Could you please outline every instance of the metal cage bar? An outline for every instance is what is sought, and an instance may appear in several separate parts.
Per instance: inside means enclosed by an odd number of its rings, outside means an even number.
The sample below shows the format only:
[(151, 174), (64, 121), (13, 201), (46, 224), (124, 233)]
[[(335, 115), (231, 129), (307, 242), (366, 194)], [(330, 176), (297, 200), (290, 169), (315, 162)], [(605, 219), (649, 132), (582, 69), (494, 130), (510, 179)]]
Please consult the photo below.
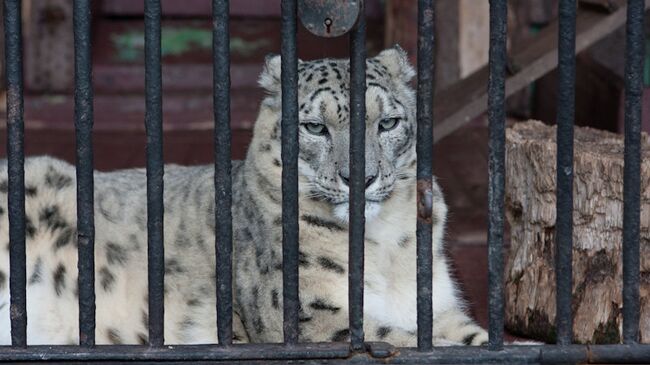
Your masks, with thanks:
[(648, 364), (650, 357), (650, 346), (637, 344), (625, 345), (577, 345), (507, 346), (501, 351), (493, 351), (481, 346), (439, 347), (429, 352), (422, 352), (412, 348), (402, 348), (397, 356), (374, 357), (367, 354), (350, 354), (348, 343), (321, 343), (319, 344), (302, 344), (298, 346), (286, 346), (282, 344), (251, 344), (227, 346), (199, 345), (189, 345), (152, 348), (134, 345), (120, 345), (100, 346), (81, 348), (77, 346), (31, 346), (27, 348), (7, 348), (0, 352), (0, 361), (16, 362), (81, 363), (85, 361), (104, 364), (114, 362), (136, 364), (151, 364), (155, 362), (163, 362), (167, 364), (208, 363), (216, 363), (220, 360), (224, 363), (271, 364), (302, 363), (309, 364), (452, 364), (460, 363), (513, 364), (563, 364), (572, 363), (617, 364), (625, 363)]
[(215, 192), (215, 233), (217, 273), (217, 316), (218, 342), (223, 345), (228, 345), (232, 343), (232, 321), (233, 317), (232, 310), (233, 303), (232, 288), (232, 240), (233, 236), (232, 225), (232, 209), (231, 142), (230, 117), (230, 52), (229, 29), (229, 0), (213, 0), (212, 4), (213, 20), (213, 67), (214, 110), (215, 170), (214, 178)]
[(433, 127), (434, 56), (435, 40), (434, 30), (435, 16), (434, 0), (418, 0), (418, 42), (417, 65), (418, 69), (417, 90), (417, 143), (416, 147), (417, 159), (417, 226), (416, 230), (417, 242), (417, 315), (418, 349), (422, 351), (430, 351), (432, 347), (433, 316), (432, 311), (432, 254), (432, 213), (433, 195), (432, 191)]
[(642, 82), (645, 51), (644, 20), (644, 0), (628, 0), (626, 33), (625, 94), (625, 129), (624, 174), (623, 252), (623, 339), (626, 344), (636, 343), (639, 338), (639, 290), (640, 252), (639, 248), (640, 228), (640, 145), (643, 83)]
[(506, 60), (507, 6), (506, 0), (490, 0), (490, 33), (488, 99), (489, 136), (488, 199), (488, 272), (489, 296), (489, 349), (494, 350), (503, 349), (504, 305), (503, 272), (504, 267), (503, 260), (504, 203), (505, 175), (505, 80)]
[(299, 236), (298, 213), (298, 142), (298, 90), (297, 23), (297, 15), (298, 9), (297, 0), (282, 0), (281, 7), (282, 16), (281, 71), (282, 107), (281, 137), (282, 141), (281, 157), (282, 161), (282, 205), (283, 269), (283, 294), (284, 316), (283, 320), (284, 340), (286, 344), (294, 344), (298, 342), (299, 329), (298, 324), (299, 309), (298, 276), (298, 263), (299, 253), (298, 248)]
[(164, 173), (162, 141), (162, 100), (161, 57), (161, 7), (160, 0), (146, 0), (144, 17), (145, 25), (145, 82), (146, 104), (145, 120), (147, 139), (146, 151), (147, 169), (147, 215), (148, 255), (149, 345), (154, 346), (162, 346), (164, 342), (164, 257), (163, 216), (164, 212), (163, 197), (163, 177)]
[(349, 197), (349, 324), (351, 347), (352, 351), (360, 351), (364, 349), (363, 315), (364, 257), (365, 207), (366, 171), (365, 165), (366, 101), (366, 44), (365, 40), (366, 34), (365, 8), (364, 1), (359, 0), (359, 17), (350, 35), (350, 137), (349, 154), (350, 158)]
[(22, 49), (21, 0), (4, 0), (5, 49), (7, 98), (7, 126), (8, 200), (10, 259), (10, 274), (9, 278), (10, 292), (11, 334), (12, 345), (20, 347), (26, 346), (27, 313), (26, 308), (26, 262), (25, 239), (26, 230), (25, 207), (24, 154), (24, 129), (23, 70)]
[(74, 93), (75, 103), (76, 158), (77, 200), (77, 217), (79, 308), (79, 341), (82, 346), (93, 346), (95, 342), (95, 286), (94, 243), (95, 234), (94, 219), (94, 195), (92, 131), (93, 125), (93, 102), (91, 40), (91, 12), (89, 0), (75, 0), (73, 15), (74, 28), (75, 68), (75, 89)]
[(575, 51), (576, 29), (576, 5), (574, 0), (561, 0), (559, 4), (558, 61), (558, 72), (559, 76), (557, 101), (558, 105), (557, 116), (557, 166), (556, 177), (557, 181), (556, 230), (556, 245), (555, 250), (556, 272), (556, 301), (557, 313), (556, 317), (557, 337), (557, 343), (561, 345), (571, 344), (573, 335), (572, 326), (572, 256), (573, 238), (573, 130), (575, 110)]

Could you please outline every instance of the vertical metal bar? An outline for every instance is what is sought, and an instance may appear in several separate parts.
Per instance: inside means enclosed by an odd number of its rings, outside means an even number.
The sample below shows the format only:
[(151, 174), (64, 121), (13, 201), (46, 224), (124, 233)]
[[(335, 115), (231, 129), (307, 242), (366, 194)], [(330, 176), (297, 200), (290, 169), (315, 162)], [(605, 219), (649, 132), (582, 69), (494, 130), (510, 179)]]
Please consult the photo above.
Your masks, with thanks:
[(643, 82), (642, 84), (644, 52), (644, 0), (628, 0), (626, 38), (625, 89), (625, 138), (624, 161), (624, 203), (623, 226), (623, 339), (625, 343), (637, 343), (639, 336), (639, 271), (640, 197), (640, 135), (641, 127)]
[(282, 147), (282, 220), (283, 242), (283, 266), (284, 342), (288, 344), (294, 344), (298, 342), (298, 325), (299, 305), (298, 280), (298, 244), (299, 236), (298, 213), (298, 109), (298, 74), (297, 41), (296, 37), (297, 27), (297, 0), (282, 0), (281, 7), (282, 17), (281, 70), (282, 104), (282, 123), (281, 127)]
[(73, 17), (74, 25), (75, 59), (75, 113), (76, 147), (77, 209), (78, 250), (79, 320), (79, 341), (82, 346), (93, 346), (95, 342), (95, 298), (94, 239), (95, 235), (94, 222), (93, 148), (92, 141), (93, 113), (92, 64), (91, 51), (91, 21), (90, 0), (75, 0)]
[(218, 338), (219, 343), (223, 345), (230, 345), (232, 341), (232, 214), (231, 143), (230, 116), (230, 69), (229, 14), (229, 0), (213, 0), (212, 4), (213, 20), (213, 102), (215, 126), (215, 172), (214, 176), (215, 194), (215, 231), (217, 275), (217, 316)]
[(423, 351), (428, 351), (432, 349), (432, 244), (432, 207), (431, 202), (432, 194), (433, 122), (434, 58), (435, 39), (434, 32), (435, 10), (433, 0), (418, 0), (418, 48), (417, 61), (418, 73), (417, 96), (417, 190), (418, 194), (417, 207), (417, 272), (418, 350)]
[(144, 17), (145, 25), (145, 73), (146, 107), (145, 119), (147, 139), (146, 151), (147, 167), (148, 268), (149, 330), (149, 342), (151, 346), (162, 346), (164, 342), (164, 256), (163, 217), (164, 210), (163, 199), (163, 178), (164, 172), (162, 142), (162, 95), (161, 64), (161, 9), (160, 0), (146, 0)]
[(24, 149), (23, 98), (22, 34), (21, 27), (21, 0), (4, 0), (5, 49), (7, 98), (7, 132), (8, 180), (8, 204), (10, 251), (10, 298), (11, 330), (12, 346), (26, 346), (26, 328), (27, 324), (26, 301), (26, 282), (25, 223)]
[(366, 126), (365, 122), (366, 112), (365, 104), (366, 82), (366, 46), (365, 41), (366, 33), (365, 8), (364, 0), (360, 0), (359, 18), (350, 35), (350, 143), (349, 151), (350, 157), (350, 173), (349, 192), (350, 196), (349, 215), (349, 320), (351, 347), (352, 351), (360, 351), (364, 349), (363, 315), (364, 255), (365, 209), (365, 141)]
[(558, 59), (559, 69), (557, 129), (557, 159), (556, 250), (555, 254), (556, 268), (556, 309), (557, 344), (566, 345), (572, 343), (572, 275), (573, 191), (573, 133), (575, 98), (575, 41), (576, 7), (575, 0), (561, 0), (559, 4), (559, 33), (558, 37), (559, 53)]
[(504, 303), (503, 276), (503, 239), (504, 219), (505, 159), (505, 78), (506, 58), (507, 8), (506, 0), (490, 0), (490, 40), (489, 63), (488, 101), (489, 137), (489, 170), (488, 207), (489, 211), (488, 226), (488, 238), (489, 330), (489, 350), (499, 350), (503, 348)]

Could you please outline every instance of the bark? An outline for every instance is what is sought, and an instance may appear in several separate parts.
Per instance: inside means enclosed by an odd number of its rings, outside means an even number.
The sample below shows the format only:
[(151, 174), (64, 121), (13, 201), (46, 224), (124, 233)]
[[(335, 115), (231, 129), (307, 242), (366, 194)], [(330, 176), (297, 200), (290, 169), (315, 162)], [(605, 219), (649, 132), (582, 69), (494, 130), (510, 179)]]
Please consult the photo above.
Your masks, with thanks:
[[(556, 129), (535, 121), (517, 124), (507, 131), (506, 164), (506, 215), (510, 226), (511, 240), (505, 275), (506, 307), (506, 326), (512, 333), (548, 342), (555, 341), (555, 275), (554, 268), (556, 201)], [(620, 341), (622, 326), (622, 267), (623, 159), (624, 143), (621, 135), (588, 128), (575, 128), (574, 170), (573, 290), (574, 340), (581, 343), (616, 343)], [(650, 140), (645, 133), (642, 137), (640, 266), (641, 276), (640, 290), (641, 304), (640, 330), (642, 342), (650, 343)]]

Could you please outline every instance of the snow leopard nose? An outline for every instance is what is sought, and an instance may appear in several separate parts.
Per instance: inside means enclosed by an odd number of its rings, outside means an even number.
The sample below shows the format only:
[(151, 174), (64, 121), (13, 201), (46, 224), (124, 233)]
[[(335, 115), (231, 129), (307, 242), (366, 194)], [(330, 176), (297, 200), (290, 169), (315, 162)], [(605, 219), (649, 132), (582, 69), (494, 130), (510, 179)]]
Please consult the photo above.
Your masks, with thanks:
[[(376, 175), (366, 176), (365, 181), (365, 187), (366, 189), (376, 180), (378, 175), (374, 174)], [(345, 174), (341, 171), (339, 171), (339, 177), (340, 175), (342, 181), (345, 185), (349, 186), (349, 174)]]

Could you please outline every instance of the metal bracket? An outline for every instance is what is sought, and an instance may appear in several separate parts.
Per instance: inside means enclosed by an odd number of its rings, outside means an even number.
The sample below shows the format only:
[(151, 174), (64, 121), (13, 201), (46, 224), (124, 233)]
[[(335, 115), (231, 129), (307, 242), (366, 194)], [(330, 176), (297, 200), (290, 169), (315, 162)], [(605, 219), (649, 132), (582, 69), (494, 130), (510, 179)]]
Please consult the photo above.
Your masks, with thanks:
[(353, 28), (359, 16), (361, 0), (300, 0), (298, 11), (302, 24), (312, 33), (318, 36), (328, 38), (342, 36)]

